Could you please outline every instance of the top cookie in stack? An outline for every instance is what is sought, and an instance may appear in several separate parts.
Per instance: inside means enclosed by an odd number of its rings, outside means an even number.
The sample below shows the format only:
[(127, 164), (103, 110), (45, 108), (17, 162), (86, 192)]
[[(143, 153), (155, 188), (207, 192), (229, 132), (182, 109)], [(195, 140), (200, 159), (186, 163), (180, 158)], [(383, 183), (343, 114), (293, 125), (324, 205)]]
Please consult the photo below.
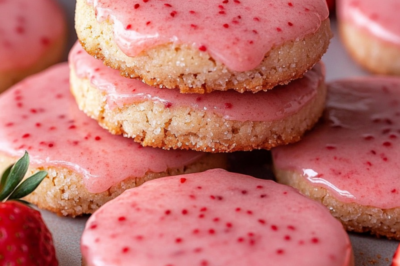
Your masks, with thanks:
[[(325, 101), (324, 69), (320, 65), (299, 79), (318, 62), (327, 49), (331, 35), (326, 1), (315, 0), (282, 2), (254, 0), (245, 2), (237, 0), (206, 1), (157, 1), (153, 0), (131, 1), (103, 1), (77, 0), (76, 27), (79, 39), (85, 50), (125, 76), (139, 79), (154, 87), (177, 89), (182, 93), (208, 93), (216, 90), (221, 91), (233, 90), (244, 93), (229, 92), (187, 96), (189, 100), (174, 90), (168, 99), (159, 96), (160, 90), (149, 87), (133, 96), (140, 85), (123, 78), (117, 78), (115, 74), (98, 74), (94, 71), (84, 71), (77, 69), (83, 59), (71, 56), (72, 74), (72, 89), (80, 107), (103, 126), (115, 134), (123, 134), (146, 146), (161, 147), (166, 149), (177, 148), (216, 152), (229, 152), (238, 150), (267, 149), (280, 145), (298, 141), (303, 134), (315, 124), (322, 112)], [(106, 97), (118, 95), (125, 100), (113, 106), (107, 103)], [(280, 86), (271, 92), (265, 92), (279, 85), (287, 84), (299, 78), (286, 87)], [(94, 67), (92, 62), (89, 68), (107, 72), (100, 66)], [(107, 84), (101, 88), (97, 84)]]

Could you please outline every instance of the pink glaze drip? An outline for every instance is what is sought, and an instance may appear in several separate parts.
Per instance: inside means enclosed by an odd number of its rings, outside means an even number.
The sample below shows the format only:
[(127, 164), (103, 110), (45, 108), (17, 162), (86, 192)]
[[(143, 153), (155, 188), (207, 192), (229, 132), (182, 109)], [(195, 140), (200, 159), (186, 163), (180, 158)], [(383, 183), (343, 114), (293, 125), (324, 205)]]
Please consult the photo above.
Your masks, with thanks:
[(400, 45), (400, 19), (399, 15), (400, 7), (400, 2), (397, 0), (387, 0), (383, 1), (375, 0), (340, 0), (338, 6), (340, 18), (356, 26), (361, 28), (382, 39), (388, 42)]
[(147, 85), (138, 80), (132, 80), (121, 77), (118, 71), (110, 69), (103, 65), (101, 61), (95, 59), (87, 54), (82, 48), (80, 44), (76, 44), (70, 54), (70, 63), (80, 78), (86, 78), (90, 80), (93, 85), (105, 93), (107, 101), (108, 108), (114, 108), (129, 104), (146, 101), (150, 100), (163, 103), (170, 108), (182, 106), (188, 106), (200, 110), (209, 110), (217, 113), (221, 115), (226, 119), (240, 121), (273, 121), (285, 118), (296, 113), (317, 96), (318, 88), (324, 81), (324, 68), (321, 63), (305, 74), (304, 78), (295, 81), (284, 87), (276, 88), (271, 91), (254, 94), (250, 93), (245, 93), (241, 94), (233, 91), (223, 92), (215, 92), (203, 95), (191, 94), (182, 94), (175, 90), (170, 90), (154, 88)]
[(273, 158), (277, 169), (292, 170), (300, 173), (315, 186), (321, 186), (332, 192), (342, 202), (354, 202), (361, 205), (387, 209), (400, 207), (400, 166), (399, 162), (400, 156), (400, 79), (391, 78), (370, 78), (335, 82), (331, 84), (327, 107), (323, 121), (298, 144), (273, 149)]
[(86, 0), (90, 5), (94, 6), (98, 21), (103, 21), (109, 18), (114, 22), (114, 30), (115, 40), (122, 51), (129, 56), (135, 56), (148, 49), (166, 43), (172, 43), (193, 45), (203, 52), (207, 51), (215, 59), (223, 63), (230, 69), (236, 71), (246, 71), (256, 68), (271, 48), (287, 41), (291, 41), (312, 33), (319, 29), (321, 22), (328, 18), (329, 11), (324, 0), (292, 0), (286, 1), (264, 0), (241, 1), (237, 0), (202, 1), (188, 0), (184, 1), (178, 0), (147, 1), (137, 0)]
[(65, 26), (64, 15), (55, 0), (0, 0), (0, 71), (26, 68), (41, 58), (48, 49), (50, 45), (61, 38), (65, 31)]
[(285, 265), (310, 266), (345, 266), (350, 262), (351, 246), (349, 240), (340, 223), (331, 216), (325, 207), (298, 194), (294, 189), (269, 181), (227, 172), (223, 170), (212, 170), (204, 173), (163, 178), (148, 182), (137, 188), (126, 191), (118, 198), (106, 204), (88, 220), (81, 242), (81, 250), (86, 261), (93, 266), (111, 265), (115, 266), (134, 265), (146, 266), (163, 265), (185, 266), (224, 265), (278, 266)]
[(129, 177), (142, 177), (148, 171), (161, 172), (171, 168), (182, 167), (193, 162), (201, 157), (204, 153), (187, 151), (165, 151), (160, 149), (144, 148), (130, 140), (119, 136), (114, 136), (98, 126), (97, 122), (91, 119), (79, 110), (74, 99), (70, 94), (69, 90), (68, 67), (66, 63), (52, 68), (41, 74), (32, 77), (18, 84), (8, 91), (0, 96), (0, 152), (12, 156), (21, 156), (24, 150), (30, 151), (32, 165), (39, 165), (67, 167), (78, 172), (84, 176), (84, 182), (89, 192), (96, 193), (102, 192), (114, 185)]

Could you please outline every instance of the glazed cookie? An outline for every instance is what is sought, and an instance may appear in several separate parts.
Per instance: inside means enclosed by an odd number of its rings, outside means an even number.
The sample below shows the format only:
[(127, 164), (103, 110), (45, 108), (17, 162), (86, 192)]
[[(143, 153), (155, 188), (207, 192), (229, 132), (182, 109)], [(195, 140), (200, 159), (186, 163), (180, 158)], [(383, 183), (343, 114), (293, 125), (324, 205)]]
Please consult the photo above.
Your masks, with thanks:
[(150, 148), (145, 148), (121, 136), (113, 136), (103, 129), (78, 109), (74, 99), (69, 92), (68, 65), (64, 64), (53, 67), (47, 71), (25, 80), (0, 96), (0, 160), (0, 168), (4, 169), (27, 149), (31, 157), (31, 166), (30, 173), (40, 170), (48, 170), (48, 175), (39, 188), (25, 199), (43, 208), (64, 215), (75, 216), (87, 213), (91, 213), (109, 200), (117, 196), (126, 189), (137, 186), (148, 180), (164, 176), (201, 171), (212, 168), (225, 167), (225, 158), (221, 155), (208, 155), (204, 153), (188, 151), (167, 151)]
[(120, 76), (118, 71), (109, 68), (89, 55), (77, 44), (70, 53), (71, 87), (80, 108), (114, 134), (122, 134), (133, 139), (145, 146), (160, 147), (167, 149), (188, 149), (213, 152), (229, 152), (242, 150), (263, 149), (269, 149), (276, 146), (298, 141), (304, 133), (314, 125), (322, 113), (324, 107), (326, 92), (324, 80), (324, 68), (320, 63), (301, 78), (284, 87), (277, 88), (268, 92), (261, 92), (255, 95), (249, 92), (242, 94), (233, 91), (212, 93), (203, 95), (191, 94), (181, 94), (176, 90), (162, 90), (151, 87), (137, 80), (126, 79)]
[(139, 78), (149, 85), (170, 88), (178, 88), (185, 93), (204, 93), (216, 90), (223, 91), (231, 89), (241, 92), (248, 91), (256, 92), (270, 89), (277, 85), (282, 85), (300, 77), (318, 62), (327, 49), (331, 36), (326, 2), (318, 0), (305, 0), (284, 1), (262, 0), (240, 1), (236, 0), (204, 1), (182, 1), (178, 0), (160, 1), (106, 0), (97, 1), (89, 0), (78, 0), (76, 11), (76, 28), (78, 36), (86, 51), (98, 58), (102, 58), (107, 65), (119, 70), (122, 75), (133, 78)]
[(388, 0), (383, 3), (377, 0), (339, 0), (338, 7), (339, 26), (342, 39), (349, 52), (352, 56), (360, 65), (369, 70), (376, 73), (383, 74), (400, 75), (400, 19), (398, 12), (400, 9), (400, 2), (397, 0)]
[(66, 38), (66, 24), (64, 15), (56, 0), (1, 0), (0, 6), (0, 93), (18, 81), (51, 65), (60, 61), (65, 52)]
[(237, 266), (249, 265), (256, 266), (281, 266), (286, 265), (309, 266), (345, 266), (354, 265), (350, 241), (341, 224), (335, 220), (323, 206), (304, 197), (291, 188), (269, 181), (219, 170), (213, 170), (202, 173), (169, 177), (148, 182), (140, 187), (128, 190), (119, 197), (105, 205), (88, 220), (81, 242), (82, 255), (88, 266), (108, 265), (113, 266), (135, 265), (148, 266), (161, 265), (188, 266), (226, 265)]
[(284, 147), (278, 147), (272, 151), (277, 181), (295, 187), (302, 193), (326, 205), (334, 216), (340, 220), (349, 231), (362, 232), (369, 232), (374, 235), (383, 236), (400, 240), (400, 181), (399, 177), (400, 169), (400, 130), (398, 121), (400, 116), (400, 79), (390, 78), (367, 78), (332, 82), (328, 87), (328, 97), (327, 108), (322, 120), (301, 142)]

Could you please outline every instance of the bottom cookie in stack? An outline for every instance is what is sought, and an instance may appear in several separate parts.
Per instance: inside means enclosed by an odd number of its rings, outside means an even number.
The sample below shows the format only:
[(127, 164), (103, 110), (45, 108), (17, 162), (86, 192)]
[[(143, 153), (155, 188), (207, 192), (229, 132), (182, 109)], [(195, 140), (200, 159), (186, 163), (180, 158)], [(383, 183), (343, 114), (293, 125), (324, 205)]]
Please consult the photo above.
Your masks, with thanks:
[(69, 72), (67, 64), (61, 64), (25, 80), (0, 96), (0, 134), (0, 168), (5, 169), (26, 150), (31, 154), (31, 164), (30, 173), (40, 170), (46, 170), (48, 175), (39, 188), (25, 199), (41, 207), (62, 215), (75, 216), (93, 212), (106, 202), (114, 198), (126, 189), (137, 186), (148, 180), (164, 176), (202, 171), (213, 168), (226, 166), (226, 159), (224, 155), (203, 153), (191, 151), (166, 151), (159, 149), (145, 148), (121, 136), (113, 136), (79, 110), (69, 90)]
[(170, 90), (151, 87), (138, 80), (134, 80), (121, 77), (118, 71), (105, 67), (101, 61), (95, 59), (86, 53), (78, 43), (72, 50), (69, 59), (71, 71), (71, 89), (80, 108), (91, 117), (98, 121), (102, 126), (114, 134), (122, 134), (133, 139), (143, 145), (167, 149), (188, 149), (211, 152), (228, 152), (259, 149), (266, 149), (299, 141), (305, 132), (313, 127), (320, 117), (324, 107), (326, 95), (326, 89), (324, 79), (325, 73), (323, 64), (318, 64), (302, 78), (293, 82), (286, 86), (277, 87), (270, 91), (257, 93), (217, 92), (202, 95), (198, 94), (182, 94), (177, 90)]
[(400, 167), (398, 162), (400, 158), (400, 130), (398, 122), (400, 115), (400, 79), (392, 78), (368, 78), (332, 82), (328, 87), (328, 98), (327, 107), (321, 123), (300, 142), (293, 145), (277, 148), (272, 151), (277, 181), (295, 187), (302, 193), (326, 205), (334, 216), (340, 220), (349, 231), (362, 232), (368, 232), (372, 234), (400, 240), (400, 181), (399, 177)]
[(179, 266), (196, 265), (200, 266), (223, 265), (281, 266), (286, 265), (309, 266), (350, 266), (354, 265), (351, 245), (348, 236), (340, 223), (331, 216), (324, 206), (304, 197), (291, 188), (274, 182), (219, 170), (212, 170), (201, 173), (169, 177), (148, 182), (140, 187), (125, 191), (122, 195), (105, 205), (89, 218), (82, 237), (81, 248), (85, 265), (91, 266), (108, 265), (116, 266), (131, 265), (151, 266), (156, 265), (170, 265)]

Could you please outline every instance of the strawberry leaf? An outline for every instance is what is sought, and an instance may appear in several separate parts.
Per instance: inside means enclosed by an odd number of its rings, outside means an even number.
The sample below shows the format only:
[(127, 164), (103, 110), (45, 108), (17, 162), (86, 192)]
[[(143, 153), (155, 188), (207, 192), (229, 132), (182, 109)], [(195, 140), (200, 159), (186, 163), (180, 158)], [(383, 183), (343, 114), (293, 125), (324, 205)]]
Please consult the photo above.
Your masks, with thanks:
[(12, 193), (24, 177), (28, 169), (29, 163), (29, 156), (27, 152), (25, 152), (24, 156), (17, 161), (12, 167), (9, 174), (8, 175), (3, 182), (3, 180), (0, 182), (3, 183), (4, 181), (4, 186), (2, 186), (0, 193), (0, 201), (2, 201), (7, 198), (10, 193)]
[(9, 199), (18, 199), (22, 198), (26, 196), (35, 190), (46, 176), (47, 176), (47, 172), (45, 171), (39, 171), (21, 183), (21, 185), (16, 188), (14, 192), (10, 195)]
[(14, 164), (11, 165), (6, 169), (2, 175), (2, 177), (0, 183), (0, 191), (1, 193), (2, 189), (5, 185), (7, 179)]

